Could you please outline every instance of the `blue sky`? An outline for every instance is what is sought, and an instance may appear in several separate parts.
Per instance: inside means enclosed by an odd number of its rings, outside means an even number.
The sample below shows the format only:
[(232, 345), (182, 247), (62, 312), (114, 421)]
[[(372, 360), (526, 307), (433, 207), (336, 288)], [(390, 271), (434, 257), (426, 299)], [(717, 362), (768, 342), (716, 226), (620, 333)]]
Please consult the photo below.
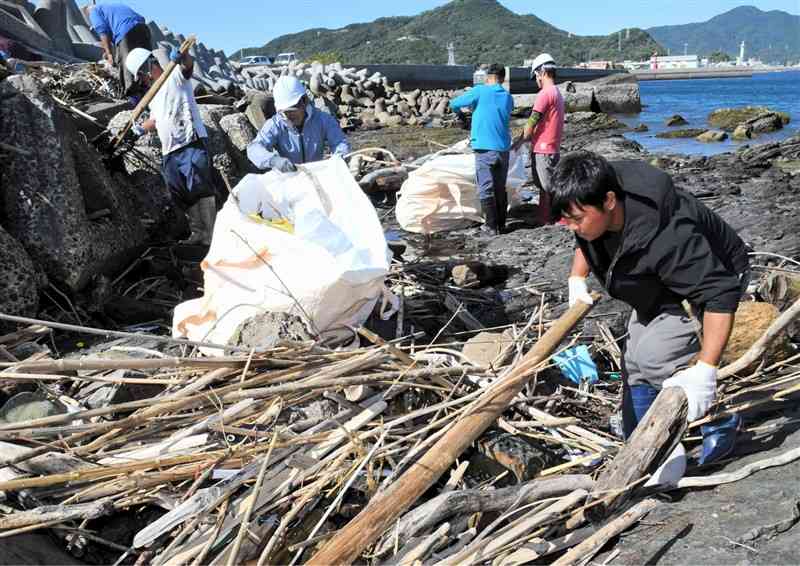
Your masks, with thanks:
[[(183, 34), (195, 33), (207, 46), (231, 53), (241, 47), (261, 46), (276, 37), (314, 27), (337, 28), (353, 23), (370, 21), (380, 17), (411, 15), (446, 4), (447, 0), (408, 0), (389, 2), (369, 0), (221, 0), (116, 0), (125, 2), (144, 16)], [(628, 27), (648, 27), (703, 21), (740, 5), (753, 5), (763, 10), (781, 10), (800, 15), (800, 0), (612, 0), (608, 2), (593, 0), (572, 0), (568, 2), (546, 2), (531, 0), (499, 0), (504, 6), (520, 14), (533, 14), (559, 28), (581, 35), (607, 34)], [(78, 0), (80, 6), (85, 0)]]

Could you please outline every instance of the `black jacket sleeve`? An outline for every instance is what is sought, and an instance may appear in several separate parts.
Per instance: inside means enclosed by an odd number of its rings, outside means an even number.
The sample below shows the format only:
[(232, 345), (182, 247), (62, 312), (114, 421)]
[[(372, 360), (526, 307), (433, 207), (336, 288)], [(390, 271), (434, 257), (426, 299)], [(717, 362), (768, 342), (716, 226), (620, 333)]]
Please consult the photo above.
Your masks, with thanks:
[(651, 249), (654, 253), (656, 271), (665, 286), (678, 295), (685, 298), (692, 304), (704, 308), (706, 312), (732, 313), (736, 311), (741, 295), (738, 274), (725, 266), (715, 254), (707, 238), (693, 220), (685, 217), (675, 219), (672, 224), (673, 229), (664, 231), (653, 241)]

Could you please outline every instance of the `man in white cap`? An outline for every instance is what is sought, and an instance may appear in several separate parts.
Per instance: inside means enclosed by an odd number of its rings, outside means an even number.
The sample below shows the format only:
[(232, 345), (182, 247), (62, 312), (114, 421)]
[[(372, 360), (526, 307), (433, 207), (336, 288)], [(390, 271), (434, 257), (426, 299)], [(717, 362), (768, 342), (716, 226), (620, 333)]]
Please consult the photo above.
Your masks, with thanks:
[(333, 155), (345, 156), (350, 150), (350, 146), (336, 119), (332, 116), (317, 109), (309, 102), (305, 86), (295, 77), (281, 76), (276, 83), (273, 93), (277, 113), (263, 125), (256, 138), (247, 148), (248, 159), (261, 170), (271, 169), (284, 173), (297, 170), (295, 165), (323, 160), (326, 143)]
[(513, 149), (517, 150), (525, 141), (530, 141), (533, 160), (532, 168), (535, 183), (540, 187), (539, 208), (539, 220), (543, 225), (552, 223), (550, 212), (552, 197), (551, 177), (560, 157), (560, 147), (563, 135), (565, 108), (564, 98), (555, 85), (556, 75), (556, 64), (552, 56), (544, 52), (535, 59), (532, 66), (532, 73), (536, 80), (539, 90), (532, 112), (523, 132), (513, 145)]
[[(141, 125), (135, 124), (132, 131), (138, 136), (148, 132), (157, 131), (162, 147), (162, 174), (178, 205), (187, 212), (192, 233), (184, 243), (210, 245), (216, 214), (216, 195), (207, 143), (208, 136), (194, 95), (191, 80), (195, 61), (188, 53), (184, 54), (173, 48), (170, 59), (178, 65), (149, 105), (151, 117)], [(135, 49), (127, 56), (126, 67), (144, 88), (149, 88), (164, 72), (153, 53), (144, 49)]]

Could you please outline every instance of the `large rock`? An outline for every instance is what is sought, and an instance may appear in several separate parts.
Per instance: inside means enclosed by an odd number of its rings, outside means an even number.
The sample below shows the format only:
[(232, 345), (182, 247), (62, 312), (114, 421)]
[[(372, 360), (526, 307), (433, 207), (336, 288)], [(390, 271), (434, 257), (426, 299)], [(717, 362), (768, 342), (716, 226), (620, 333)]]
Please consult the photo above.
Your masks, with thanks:
[(669, 127), (688, 125), (688, 121), (679, 114), (676, 114), (665, 120), (665, 125)]
[(260, 130), (266, 121), (276, 114), (274, 99), (271, 94), (257, 92), (251, 95), (250, 101), (245, 111), (245, 113), (253, 126), (256, 130)]
[(72, 55), (72, 42), (67, 29), (67, 14), (65, 0), (39, 0), (39, 6), (34, 12), (33, 17), (39, 25), (52, 40), (54, 47), (66, 54)]
[[(145, 231), (132, 210), (132, 188), (122, 176), (112, 177), (102, 163), (99, 154), (81, 138), (71, 120), (31, 76), (11, 76), (0, 84), (0, 140), (31, 152), (28, 156), (11, 153), (5, 157), (0, 195), (3, 205), (2, 223), (11, 235), (19, 241), (37, 265), (55, 282), (60, 282), (74, 291), (83, 288), (93, 276), (115, 261), (124, 261), (127, 253), (144, 241)], [(89, 219), (94, 213), (101, 213), (94, 221)]]
[(706, 132), (707, 130), (700, 128), (686, 128), (682, 129), (672, 130), (657, 133), (655, 137), (660, 138), (668, 139), (673, 138), (687, 138), (696, 137)]
[[(0, 271), (0, 312), (18, 316), (35, 317), (38, 311), (39, 285), (40, 279), (37, 275), (33, 262), (21, 244), (0, 227), (0, 263), (3, 267)], [(0, 321), (0, 329), (6, 326)]]
[(744, 124), (740, 124), (732, 131), (732, 139), (740, 141), (746, 140), (752, 138), (752, 129)]
[(696, 137), (697, 140), (703, 142), (720, 142), (726, 140), (728, 137), (728, 133), (722, 131), (709, 130), (701, 134)]
[(623, 73), (608, 76), (588, 83), (594, 86), (594, 96), (600, 111), (610, 113), (641, 113), (641, 101), (639, 81), (635, 75)]
[(233, 147), (240, 151), (246, 151), (247, 146), (255, 139), (257, 132), (244, 113), (236, 113), (227, 115), (221, 118), (219, 122), (220, 127), (227, 136), (230, 143)]
[(225, 117), (235, 112), (231, 106), (217, 105), (199, 105), (200, 113), (208, 134), (208, 149), (215, 168), (233, 184), (241, 175), (239, 164), (234, 157), (230, 155), (228, 149), (230, 143), (226, 134), (220, 125), (220, 121)]
[(713, 111), (708, 117), (708, 121), (711, 126), (728, 131), (733, 131), (739, 125), (757, 118), (762, 115), (766, 114), (775, 113), (780, 117), (783, 124), (789, 123), (790, 119), (788, 114), (780, 112), (774, 112), (768, 108), (755, 106), (745, 106), (747, 107), (729, 108), (724, 108)]
[(755, 134), (768, 133), (782, 129), (784, 123), (781, 115), (775, 112), (767, 112), (744, 122), (743, 125), (750, 128), (751, 132)]
[[(158, 135), (154, 132), (140, 137), (135, 144), (136, 153), (131, 155), (124, 160), (124, 167), (129, 179), (130, 184), (134, 187), (134, 204), (135, 214), (145, 222), (151, 229), (151, 233), (162, 235), (169, 232), (168, 228), (174, 225), (174, 218), (176, 217), (175, 204), (161, 174), (162, 152)], [(122, 130), (129, 121), (132, 111), (124, 111), (119, 113), (109, 121), (108, 129), (115, 134)]]
[(568, 90), (567, 87), (560, 88), (561, 92), (565, 102), (565, 110), (567, 113), (586, 112), (599, 112), (599, 106), (594, 97), (594, 90), (590, 88), (579, 88), (573, 86), (574, 90)]
[(219, 122), (220, 127), (227, 137), (227, 151), (231, 156), (237, 168), (238, 177), (248, 172), (256, 172), (256, 171), (246, 155), (246, 147), (256, 138), (256, 131), (244, 113), (237, 113), (227, 115), (221, 118)]

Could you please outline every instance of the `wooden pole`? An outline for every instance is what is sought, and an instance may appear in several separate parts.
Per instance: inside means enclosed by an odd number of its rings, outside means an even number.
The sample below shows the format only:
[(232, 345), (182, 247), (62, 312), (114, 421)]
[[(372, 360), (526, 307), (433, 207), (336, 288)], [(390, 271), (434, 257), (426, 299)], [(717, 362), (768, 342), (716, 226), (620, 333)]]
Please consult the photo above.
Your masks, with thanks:
[(593, 307), (580, 301), (559, 318), (517, 365), (498, 383), (486, 391), (476, 402), (477, 408), (462, 418), (403, 475), (383, 493), (373, 498), (363, 510), (320, 549), (309, 561), (309, 565), (325, 566), (351, 563), (404, 513), (430, 487), (449, 469), (462, 452), (486, 430), (512, 402), (542, 362), (546, 361), (562, 341)]
[[(134, 110), (129, 121), (126, 125), (124, 129), (119, 132), (113, 143), (113, 147), (116, 148), (139, 117), (144, 111), (166, 82), (175, 68), (179, 65), (171, 61), (163, 71), (162, 75), (158, 78), (138, 104)], [(184, 41), (179, 50), (181, 55), (186, 54), (196, 41), (196, 36), (191, 36)]]
[(616, 456), (601, 472), (597, 479), (593, 496), (599, 503), (586, 510), (586, 517), (595, 522), (599, 522), (619, 508), (631, 495), (637, 484), (645, 475), (654, 471), (668, 457), (687, 429), (687, 399), (682, 387), (668, 387), (661, 391), (629, 439)]

